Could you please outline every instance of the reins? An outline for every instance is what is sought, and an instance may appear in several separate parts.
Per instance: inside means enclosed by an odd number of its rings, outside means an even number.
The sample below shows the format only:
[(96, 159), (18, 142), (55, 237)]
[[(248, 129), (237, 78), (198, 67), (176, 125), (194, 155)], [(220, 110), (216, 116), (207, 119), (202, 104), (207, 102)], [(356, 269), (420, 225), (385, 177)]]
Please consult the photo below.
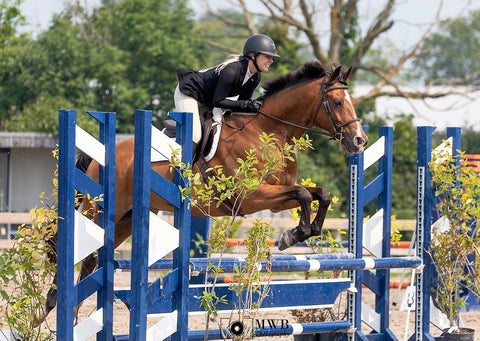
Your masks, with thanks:
[(233, 129), (242, 130), (244, 127), (244, 123), (235, 116), (256, 116), (260, 114), (270, 119), (281, 123), (317, 134), (328, 136), (333, 140), (341, 141), (343, 137), (342, 130), (345, 126), (361, 120), (357, 118), (352, 119), (339, 125), (335, 122), (331, 108), (328, 101), (327, 94), (328, 92), (341, 89), (348, 90), (349, 88), (344, 80), (340, 79), (337, 81), (345, 85), (331, 87), (327, 87), (334, 82), (328, 83), (326, 81), (327, 77), (324, 77), (322, 84), (322, 99), (319, 103), (316, 109), (312, 125), (315, 123), (317, 117), (321, 107), (323, 105), (327, 117), (334, 133), (333, 134), (325, 131), (321, 131), (304, 126), (275, 117), (262, 111), (258, 111), (257, 113), (231, 113), (231, 118), (241, 123), (241, 127), (233, 127), (225, 121), (224, 122), (229, 128)]

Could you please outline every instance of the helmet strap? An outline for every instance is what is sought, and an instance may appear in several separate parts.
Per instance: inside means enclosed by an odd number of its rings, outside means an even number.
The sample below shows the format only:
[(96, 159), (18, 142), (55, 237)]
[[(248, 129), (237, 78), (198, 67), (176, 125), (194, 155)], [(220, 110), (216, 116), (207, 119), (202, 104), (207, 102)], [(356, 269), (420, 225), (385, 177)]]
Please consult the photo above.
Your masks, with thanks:
[(257, 71), (257, 72), (261, 72), (261, 71), (258, 66), (256, 61), (256, 57), (258, 54), (257, 52), (253, 58), (249, 55), (248, 54), (244, 54), (244, 55), (247, 59), (252, 61)]

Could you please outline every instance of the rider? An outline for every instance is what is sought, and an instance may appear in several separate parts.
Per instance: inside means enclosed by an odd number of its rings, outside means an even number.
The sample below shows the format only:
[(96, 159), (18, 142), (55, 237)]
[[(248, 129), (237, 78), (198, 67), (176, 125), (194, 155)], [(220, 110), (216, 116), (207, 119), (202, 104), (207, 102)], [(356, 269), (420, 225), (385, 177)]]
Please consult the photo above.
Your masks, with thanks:
[[(219, 65), (208, 69), (197, 71), (186, 69), (177, 70), (179, 84), (176, 88), (174, 95), (176, 110), (180, 112), (193, 112), (193, 143), (198, 143), (202, 137), (200, 115), (209, 110), (213, 110), (215, 120), (218, 121), (223, 112), (219, 108), (242, 112), (258, 112), (262, 105), (262, 101), (258, 99), (251, 99), (252, 94), (260, 82), (261, 78), (261, 72), (267, 72), (273, 61), (273, 57), (280, 57), (276, 52), (275, 44), (269, 36), (257, 34), (248, 38), (245, 42), (242, 55), (232, 55)], [(235, 101), (228, 97), (239, 96)]]

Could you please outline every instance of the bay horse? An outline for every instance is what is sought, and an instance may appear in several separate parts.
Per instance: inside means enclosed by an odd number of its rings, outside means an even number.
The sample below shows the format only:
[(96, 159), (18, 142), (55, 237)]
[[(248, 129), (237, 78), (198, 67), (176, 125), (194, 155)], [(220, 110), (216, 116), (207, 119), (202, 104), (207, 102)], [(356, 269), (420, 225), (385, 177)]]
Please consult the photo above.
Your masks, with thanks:
[[(208, 162), (209, 168), (222, 164), (225, 176), (232, 175), (237, 165), (237, 158), (244, 158), (246, 151), (259, 147), (259, 136), (264, 132), (274, 135), (278, 140), (276, 144), (278, 148), (299, 138), (314, 127), (322, 128), (322, 133), (337, 141), (350, 153), (359, 153), (363, 151), (368, 139), (356, 114), (354, 98), (350, 95), (346, 81), (351, 71), (339, 65), (328, 72), (319, 62), (309, 62), (297, 70), (278, 77), (263, 85), (265, 90), (264, 103), (260, 111), (254, 115), (225, 115), (217, 150), (215, 156)], [(307, 187), (296, 184), (297, 172), (297, 161), (287, 161), (285, 171), (259, 185), (258, 189), (242, 202), (238, 212), (242, 214), (249, 214), (268, 209), (274, 212), (300, 207), (301, 213), (299, 224), (296, 228), (283, 232), (278, 249), (283, 250), (312, 236), (320, 235), (330, 201), (329, 191), (321, 187)], [(116, 143), (115, 248), (119, 245), (132, 234), (132, 207), (134, 143), (133, 138)], [(96, 259), (91, 255), (83, 261), (79, 277), (81, 281), (96, 268)], [(170, 162), (154, 162), (151, 166), (156, 172), (173, 181)], [(151, 197), (151, 211), (172, 211), (172, 207), (154, 193)], [(47, 295), (46, 314), (55, 306), (56, 292), (53, 288)], [(94, 160), (85, 172), (93, 178), (98, 179), (99, 164)], [(226, 216), (225, 211), (220, 207), (209, 207), (210, 216)], [(319, 211), (311, 222), (311, 203), (314, 199), (319, 201)], [(199, 210), (193, 207), (191, 215), (203, 215)], [(242, 129), (234, 129), (240, 122)], [(194, 163), (194, 171), (199, 172), (198, 168)]]

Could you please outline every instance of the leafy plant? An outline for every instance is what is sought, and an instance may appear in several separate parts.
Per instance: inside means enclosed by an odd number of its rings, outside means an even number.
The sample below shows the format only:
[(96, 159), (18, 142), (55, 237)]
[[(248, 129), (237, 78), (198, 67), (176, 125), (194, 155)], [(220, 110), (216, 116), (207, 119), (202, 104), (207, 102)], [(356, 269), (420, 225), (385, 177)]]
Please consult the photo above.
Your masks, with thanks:
[[(37, 321), (37, 316), (44, 316), (44, 310), (46, 298), (45, 294), (49, 290), (56, 271), (56, 239), (58, 212), (58, 163), (54, 173), (52, 193), (47, 197), (44, 192), (40, 194), (41, 206), (33, 208), (30, 212), (32, 218), (30, 225), (22, 224), (16, 235), (16, 239), (12, 248), (3, 252), (0, 256), (0, 304), (2, 308), (0, 317), (0, 329), (7, 327), (23, 341), (54, 340), (54, 332), (47, 326), (47, 331), (42, 330)], [(104, 198), (100, 197), (93, 198), (77, 193), (75, 199), (75, 206), (79, 205), (81, 200), (88, 200), (91, 208)], [(58, 159), (58, 148), (52, 151), (54, 157)]]
[[(208, 330), (210, 318), (218, 315), (217, 305), (227, 303), (224, 296), (218, 297), (215, 291), (219, 276), (224, 274), (221, 264), (227, 245), (227, 239), (238, 226), (239, 210), (243, 201), (256, 191), (259, 185), (283, 171), (287, 164), (287, 160), (293, 161), (297, 150), (311, 148), (311, 142), (307, 137), (292, 141), (292, 144), (286, 144), (279, 149), (277, 145), (278, 139), (271, 135), (264, 133), (259, 136), (260, 143), (258, 148), (245, 151), (245, 157), (237, 159), (238, 166), (232, 175), (225, 174), (221, 166), (214, 167), (208, 170), (209, 174), (207, 182), (203, 183), (200, 178), (200, 174), (193, 173), (190, 165), (180, 162), (175, 150), (170, 161), (173, 168), (179, 170), (189, 185), (181, 189), (183, 199), (191, 195), (190, 203), (204, 214), (211, 217), (210, 211), (211, 207), (219, 207), (225, 199), (234, 204), (230, 216), (220, 218), (212, 217), (214, 221), (207, 244), (208, 245), (207, 258), (209, 262), (209, 279), (206, 275), (205, 288), (201, 296), (196, 297), (206, 312), (206, 334)], [(268, 284), (271, 278), (271, 273), (268, 266), (271, 255), (267, 238), (273, 237), (273, 229), (270, 224), (265, 223), (260, 220), (256, 220), (252, 227), (248, 229), (246, 241), (247, 254), (244, 266), (235, 266), (233, 277), (235, 283), (229, 287), (234, 291), (239, 299), (236, 303), (238, 316), (234, 319), (243, 323), (246, 318), (253, 319), (263, 300), (268, 294)], [(259, 264), (263, 261), (267, 261), (267, 275), (262, 278)], [(247, 330), (239, 338), (248, 338), (252, 336), (252, 330)], [(212, 256), (214, 252), (220, 256), (213, 262)]]
[(450, 322), (451, 327), (458, 328), (457, 321), (459, 310), (465, 306), (465, 290), (469, 290), (480, 299), (480, 262), (473, 262), (473, 257), (480, 258), (477, 222), (480, 217), (480, 207), (478, 203), (480, 196), (480, 175), (461, 158), (461, 154), (457, 156), (451, 156), (444, 151), (433, 156), (429, 166), (432, 176), (432, 182), (435, 188), (435, 195), (438, 200), (437, 206), (441, 219), (432, 228), (432, 238), (429, 251), (437, 272), (437, 284), (434, 296), (440, 310), (446, 314)]
[[(36, 340), (50, 340), (54, 338), (51, 332), (46, 332), (36, 325), (35, 317), (41, 315), (45, 303), (45, 293), (50, 287), (55, 270), (55, 264), (51, 263), (49, 257), (54, 250), (56, 229), (57, 209), (57, 169), (53, 180), (54, 188), (50, 196), (40, 193), (42, 207), (32, 209), (30, 213), (32, 217), (31, 225), (22, 224), (16, 235), (16, 239), (12, 248), (3, 252), (0, 256), (0, 304), (2, 308), (2, 319), (0, 319), (0, 328), (8, 328), (16, 335), (25, 341)], [(54, 205), (47, 205), (48, 201), (54, 201)], [(53, 154), (56, 156), (56, 149)]]

